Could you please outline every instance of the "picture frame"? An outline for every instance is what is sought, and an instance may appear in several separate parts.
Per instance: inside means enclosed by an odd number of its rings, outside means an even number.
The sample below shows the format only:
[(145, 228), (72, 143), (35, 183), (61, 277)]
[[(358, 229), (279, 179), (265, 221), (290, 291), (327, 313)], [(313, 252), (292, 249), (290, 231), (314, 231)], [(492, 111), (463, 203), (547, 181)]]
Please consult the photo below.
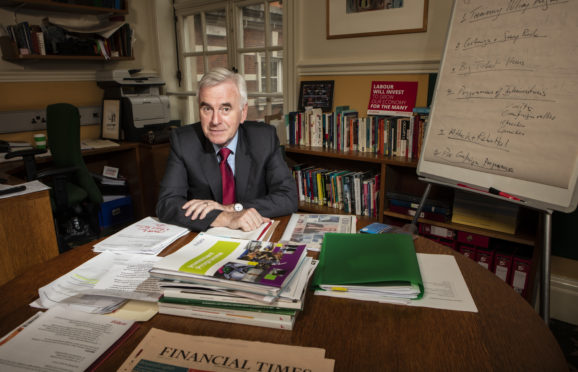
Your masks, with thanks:
[(326, 24), (326, 39), (333, 39), (373, 36), (423, 32), (427, 32), (428, 6), (428, 0), (326, 0), (327, 19)]
[(306, 107), (321, 108), (323, 112), (332, 112), (333, 103), (334, 81), (332, 80), (324, 80), (322, 81), (301, 81), (298, 108), (299, 111), (304, 111)]
[(101, 132), (101, 136), (103, 139), (120, 140), (120, 100), (114, 100), (104, 99), (103, 102), (102, 109)]

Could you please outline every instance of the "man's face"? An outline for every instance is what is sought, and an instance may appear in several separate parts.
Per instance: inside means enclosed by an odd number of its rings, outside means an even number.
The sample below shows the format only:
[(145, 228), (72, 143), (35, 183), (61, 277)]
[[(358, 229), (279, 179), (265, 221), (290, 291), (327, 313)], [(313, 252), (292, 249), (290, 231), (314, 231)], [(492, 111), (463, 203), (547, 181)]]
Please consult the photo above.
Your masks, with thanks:
[(199, 94), (201, 124), (205, 136), (213, 143), (220, 146), (224, 146), (228, 144), (235, 135), (240, 124), (245, 121), (247, 114), (247, 104), (241, 110), (240, 103), (240, 97), (236, 85), (230, 81), (226, 81), (215, 86), (202, 88)]

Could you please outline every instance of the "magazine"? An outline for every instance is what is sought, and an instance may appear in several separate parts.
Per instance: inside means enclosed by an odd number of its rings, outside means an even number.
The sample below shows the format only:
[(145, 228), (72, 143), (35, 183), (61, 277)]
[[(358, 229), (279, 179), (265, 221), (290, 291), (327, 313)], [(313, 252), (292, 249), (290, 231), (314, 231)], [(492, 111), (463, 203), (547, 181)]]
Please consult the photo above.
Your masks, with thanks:
[(198, 283), (210, 283), (218, 286), (267, 295), (277, 296), (299, 269), (306, 256), (306, 250), (304, 245), (288, 243), (277, 243), (217, 237), (204, 233), (200, 233), (189, 243), (156, 263), (150, 273), (154, 277)]
[(320, 251), (323, 239), (325, 233), (356, 233), (356, 228), (357, 220), (355, 215), (309, 214), (294, 214), (293, 213), (281, 239), (284, 242), (289, 242), (297, 244), (305, 244), (308, 250), (315, 251)]

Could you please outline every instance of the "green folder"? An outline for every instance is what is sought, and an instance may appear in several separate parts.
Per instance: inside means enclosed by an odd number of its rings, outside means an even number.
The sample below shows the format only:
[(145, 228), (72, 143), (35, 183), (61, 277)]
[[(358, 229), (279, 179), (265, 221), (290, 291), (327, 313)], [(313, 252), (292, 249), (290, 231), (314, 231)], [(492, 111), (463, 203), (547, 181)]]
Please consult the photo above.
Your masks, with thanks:
[(381, 234), (357, 234), (325, 233), (318, 264), (312, 284), (319, 290), (324, 286), (341, 286), (340, 290), (345, 290), (351, 286), (357, 287), (362, 286), (370, 289), (372, 287), (410, 285), (420, 290), (415, 299), (423, 298), (424, 288), (412, 236), (407, 234), (397, 234), (393, 233)]

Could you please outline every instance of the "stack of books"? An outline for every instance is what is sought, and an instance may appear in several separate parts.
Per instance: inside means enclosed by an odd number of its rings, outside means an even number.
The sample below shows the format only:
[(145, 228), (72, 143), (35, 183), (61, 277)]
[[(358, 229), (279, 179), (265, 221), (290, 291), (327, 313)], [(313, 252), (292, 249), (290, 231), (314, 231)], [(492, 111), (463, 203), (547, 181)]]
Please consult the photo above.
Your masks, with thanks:
[(163, 295), (159, 300), (159, 313), (235, 323), (292, 330), (297, 314), (303, 307), (306, 286), (315, 268), (317, 262), (306, 256), (307, 250), (305, 244), (277, 243), (219, 237), (200, 232), (191, 242), (172, 254), (165, 257), (153, 266), (150, 275), (159, 279)]

